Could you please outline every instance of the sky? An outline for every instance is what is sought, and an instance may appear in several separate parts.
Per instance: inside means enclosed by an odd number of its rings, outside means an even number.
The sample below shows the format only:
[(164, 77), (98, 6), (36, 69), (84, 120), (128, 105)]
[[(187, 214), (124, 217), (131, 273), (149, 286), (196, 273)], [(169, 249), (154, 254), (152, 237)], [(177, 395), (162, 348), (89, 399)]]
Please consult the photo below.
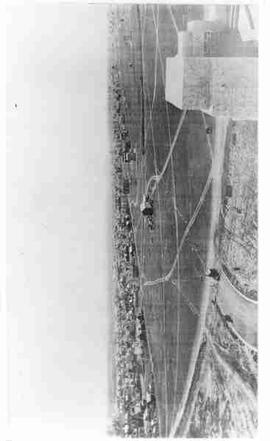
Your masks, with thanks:
[(110, 217), (110, 177), (106, 103), (106, 6), (68, 3), (34, 4), (30, 6), (16, 4), (7, 9), (7, 267), (8, 373), (8, 409), (11, 425), (28, 424), (64, 424), (70, 427), (81, 426), (91, 431), (103, 428), (107, 412), (108, 344), (109, 309), (108, 304), (108, 280), (110, 260), (108, 244)]

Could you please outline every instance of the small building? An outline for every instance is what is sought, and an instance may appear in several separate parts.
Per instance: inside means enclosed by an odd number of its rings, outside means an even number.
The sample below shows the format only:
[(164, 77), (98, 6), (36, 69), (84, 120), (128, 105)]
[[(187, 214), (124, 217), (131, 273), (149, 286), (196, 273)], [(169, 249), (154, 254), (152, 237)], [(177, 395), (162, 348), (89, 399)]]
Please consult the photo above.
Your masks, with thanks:
[(124, 179), (123, 182), (123, 193), (125, 194), (129, 194), (130, 190), (130, 186), (129, 181), (128, 179)]
[(134, 354), (138, 357), (142, 357), (144, 352), (143, 349), (142, 345), (138, 342), (136, 342), (134, 346)]
[(233, 133), (232, 136), (232, 144), (235, 145), (236, 145), (237, 140), (237, 136), (236, 133)]
[(130, 140), (126, 140), (124, 147), (124, 152), (126, 153), (130, 151), (131, 149), (131, 144)]
[(121, 210), (121, 198), (119, 197), (118, 196), (115, 200), (115, 204), (116, 210), (117, 208), (120, 212)]
[(132, 269), (133, 277), (134, 278), (138, 278), (139, 276), (139, 269), (137, 265), (133, 265)]
[(141, 204), (140, 205), (140, 209), (143, 215), (146, 216), (152, 216), (153, 214), (153, 201), (149, 198), (151, 197), (147, 196), (143, 195), (143, 199)]
[(227, 184), (226, 187), (226, 194), (225, 196), (229, 198), (232, 197), (233, 192), (233, 188), (232, 185)]
[(121, 198), (121, 205), (122, 213), (129, 213), (129, 206), (127, 197), (123, 197), (125, 198)]
[(127, 162), (136, 161), (136, 152), (134, 151), (128, 151), (130, 152), (125, 152), (124, 155), (124, 161)]
[(135, 256), (136, 251), (135, 244), (133, 243), (129, 245), (129, 252), (132, 257), (136, 257)]
[(124, 254), (126, 262), (129, 262), (130, 260), (129, 247), (127, 246), (126, 245)]
[(121, 138), (122, 140), (126, 140), (128, 136), (128, 134), (127, 129), (126, 131), (125, 129), (121, 131)]

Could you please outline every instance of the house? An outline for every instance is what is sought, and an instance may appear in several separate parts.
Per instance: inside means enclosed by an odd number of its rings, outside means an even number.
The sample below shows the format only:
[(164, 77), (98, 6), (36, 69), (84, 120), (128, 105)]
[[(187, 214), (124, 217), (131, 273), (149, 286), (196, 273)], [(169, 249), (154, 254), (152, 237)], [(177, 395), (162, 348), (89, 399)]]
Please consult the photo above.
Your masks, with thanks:
[(121, 210), (121, 199), (122, 198), (118, 197), (115, 199), (115, 203), (116, 209), (118, 209), (120, 212)]
[(129, 181), (128, 179), (124, 179), (123, 182), (123, 193), (125, 194), (129, 194), (130, 190), (130, 186)]
[(136, 152), (134, 151), (127, 151), (129, 152), (125, 152), (124, 155), (124, 161), (127, 162), (136, 161)]
[(124, 151), (126, 153), (128, 153), (131, 149), (131, 144), (130, 140), (128, 140), (125, 142)]
[(123, 213), (128, 214), (129, 212), (129, 208), (128, 199), (125, 197), (121, 199), (121, 208)]
[(134, 278), (138, 278), (139, 276), (139, 269), (137, 265), (133, 265), (132, 269), (133, 277)]
[(135, 244), (133, 243), (129, 245), (129, 252), (132, 257), (135, 257), (136, 250), (135, 248)]
[(128, 136), (128, 133), (126, 129), (123, 129), (121, 132), (121, 138), (122, 140), (126, 140)]
[(232, 185), (227, 184), (226, 187), (226, 192), (225, 196), (229, 198), (232, 197), (233, 192), (233, 188)]

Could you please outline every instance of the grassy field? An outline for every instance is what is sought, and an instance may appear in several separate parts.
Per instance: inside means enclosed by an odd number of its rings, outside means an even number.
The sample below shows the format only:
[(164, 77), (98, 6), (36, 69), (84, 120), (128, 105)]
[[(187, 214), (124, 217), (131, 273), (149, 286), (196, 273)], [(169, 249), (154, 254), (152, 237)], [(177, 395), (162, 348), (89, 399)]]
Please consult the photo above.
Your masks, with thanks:
[[(257, 299), (257, 123), (249, 121), (240, 121), (233, 124), (229, 146), (228, 146), (224, 172), (223, 195), (223, 208), (220, 220), (220, 224), (222, 232), (219, 251), (221, 260), (227, 269), (227, 273), (237, 288), (250, 298)], [(226, 189), (229, 185), (232, 189), (232, 193), (230, 197), (226, 197)]]
[[(184, 416), (178, 431), (178, 435), (194, 438), (224, 437), (255, 436), (257, 427), (257, 403), (256, 399), (257, 389), (257, 353), (248, 348), (232, 334), (217, 305), (210, 302), (208, 314), (207, 326), (197, 364), (196, 370)], [(215, 288), (211, 296), (215, 297)]]
[[(125, 19), (119, 31), (119, 44), (115, 50), (119, 55), (118, 67), (122, 75), (123, 86), (127, 92), (127, 122), (131, 139), (138, 149), (137, 162), (144, 167), (136, 177), (136, 184), (131, 193), (131, 201), (141, 200), (147, 181), (152, 175), (161, 170), (168, 154), (169, 148), (182, 112), (165, 102), (164, 91), (164, 68), (166, 56), (173, 56), (177, 48), (177, 41), (174, 29), (169, 30), (168, 25), (170, 19), (168, 9), (161, 7), (159, 18), (152, 16), (157, 12), (150, 7), (140, 17), (135, 6), (131, 8), (117, 9), (118, 19)], [(200, 295), (202, 288), (203, 263), (206, 255), (209, 230), (209, 218), (211, 190), (207, 196), (200, 213), (180, 254), (179, 261), (172, 279), (179, 282), (178, 288), (170, 282), (162, 283), (157, 286), (144, 288), (143, 293), (143, 306), (148, 335), (149, 348), (155, 375), (155, 389), (159, 404), (160, 432), (163, 436), (167, 433), (175, 415), (185, 382), (185, 378), (190, 361), (191, 350), (197, 323), (197, 315), (191, 305), (195, 305), (195, 310), (200, 307)], [(153, 280), (162, 276), (169, 271), (175, 258), (178, 243), (199, 199), (210, 169), (210, 156), (201, 113), (190, 111), (187, 115), (168, 168), (154, 195), (155, 219), (155, 230), (150, 232), (145, 221), (140, 219), (139, 207), (133, 207), (134, 223), (139, 225), (136, 234), (137, 251), (141, 270), (146, 280)], [(156, 39), (155, 19), (159, 19), (159, 30), (160, 52), (155, 53)], [(147, 40), (140, 42), (138, 38), (138, 26), (145, 26), (147, 31)], [(140, 75), (143, 75), (144, 102), (142, 102)], [(140, 71), (140, 43), (143, 48), (143, 64)], [(174, 207), (174, 196), (179, 213), (176, 217)], [(131, 35), (133, 47), (125, 42)], [(141, 124), (144, 124), (144, 138), (141, 132)], [(144, 118), (142, 121), (142, 108), (144, 108)], [(156, 74), (153, 82), (153, 70)]]

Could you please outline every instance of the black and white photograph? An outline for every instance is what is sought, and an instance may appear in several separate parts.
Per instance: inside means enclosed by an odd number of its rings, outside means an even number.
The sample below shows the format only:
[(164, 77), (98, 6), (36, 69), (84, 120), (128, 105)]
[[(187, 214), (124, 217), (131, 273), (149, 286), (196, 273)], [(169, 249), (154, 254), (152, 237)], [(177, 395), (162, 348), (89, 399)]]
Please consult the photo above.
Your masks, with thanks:
[[(269, 73), (260, 63), (268, 57), (261, 39), (266, 36), (262, 23), (263, 10), (260, 2), (174, 1), (163, 2), (7, 2), (0, 17), (5, 23), (0, 43), (4, 50), (4, 116), (0, 121), (4, 129), (3, 154), (0, 159), (0, 191), (5, 212), (0, 218), (0, 334), (0, 438), (6, 441), (85, 441), (104, 439), (138, 438), (243, 439), (261, 436), (263, 417), (267, 420), (268, 404), (260, 405), (261, 397), (268, 392), (266, 361), (260, 339), (268, 340), (269, 330), (261, 331), (260, 326), (268, 321), (269, 307), (263, 303), (268, 296), (267, 208), (269, 191), (262, 197), (261, 172), (266, 170), (267, 182), (269, 159), (262, 159), (262, 153), (268, 150), (267, 129), (268, 109), (260, 110), (264, 97), (267, 102)], [(260, 255), (263, 250), (266, 255), (265, 265)], [(266, 134), (261, 130), (266, 121)]]
[(109, 17), (110, 34), (109, 99), (111, 120), (113, 176), (113, 335), (112, 363), (113, 431), (121, 437), (184, 437), (191, 438), (254, 437), (257, 426), (257, 303), (257, 121), (258, 57), (257, 12), (255, 5), (169, 5), (141, 4), (137, 5), (111, 5)]

